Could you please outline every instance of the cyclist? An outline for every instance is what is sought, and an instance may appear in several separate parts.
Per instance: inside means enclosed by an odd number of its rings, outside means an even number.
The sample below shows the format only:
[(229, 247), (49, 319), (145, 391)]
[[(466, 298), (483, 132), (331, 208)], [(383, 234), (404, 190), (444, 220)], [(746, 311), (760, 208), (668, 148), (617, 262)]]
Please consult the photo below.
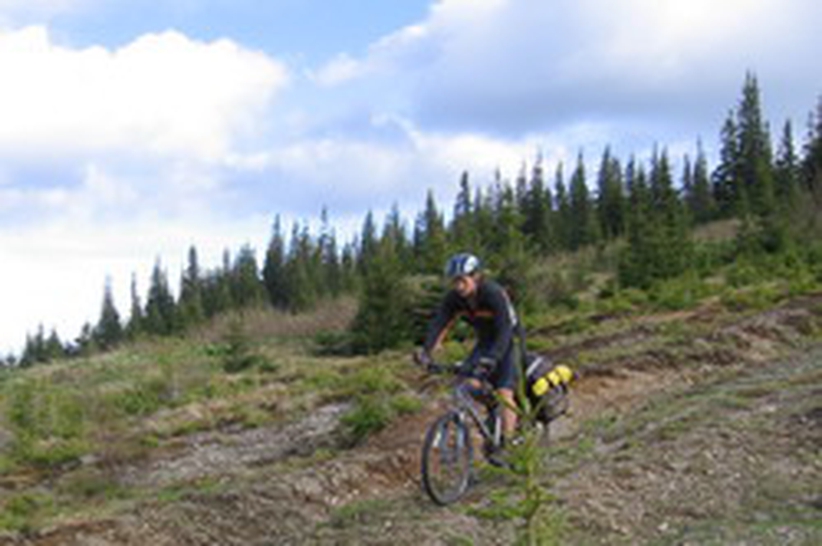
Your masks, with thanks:
[(470, 253), (458, 253), (449, 258), (445, 268), (445, 274), (453, 287), (445, 296), (431, 323), (422, 348), (415, 353), (415, 361), (426, 366), (433, 362), (431, 353), (438, 348), (457, 319), (463, 318), (475, 329), (476, 343), (465, 365), (470, 370), (485, 369), (496, 394), (502, 401), (503, 447), (505, 438), (512, 439), (518, 422), (515, 409), (515, 390), (519, 376), (515, 338), (519, 325), (516, 313), (506, 292), (500, 285), (484, 276), (480, 260)]

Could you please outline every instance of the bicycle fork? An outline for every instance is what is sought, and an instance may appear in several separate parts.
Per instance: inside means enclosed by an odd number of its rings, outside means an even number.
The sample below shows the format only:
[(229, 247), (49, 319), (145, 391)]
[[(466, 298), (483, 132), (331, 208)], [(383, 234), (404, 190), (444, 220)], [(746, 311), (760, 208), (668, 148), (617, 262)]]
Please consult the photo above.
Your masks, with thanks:
[[(438, 429), (433, 443), (437, 448), (441, 464), (448, 465), (456, 463), (460, 453), (466, 448), (466, 438), (460, 431), (464, 429), (466, 423), (465, 416), (461, 412), (454, 413), (451, 420), (445, 421), (443, 426)], [(449, 442), (454, 441), (453, 445)]]

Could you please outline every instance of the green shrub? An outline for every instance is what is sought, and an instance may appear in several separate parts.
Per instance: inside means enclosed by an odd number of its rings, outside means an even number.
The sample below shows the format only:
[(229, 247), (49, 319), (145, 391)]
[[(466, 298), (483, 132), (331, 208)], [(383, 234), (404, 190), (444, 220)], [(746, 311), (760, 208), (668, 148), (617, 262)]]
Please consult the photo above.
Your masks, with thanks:
[(25, 439), (15, 445), (14, 453), (20, 463), (43, 469), (52, 469), (76, 462), (88, 451), (88, 445), (85, 441), (80, 439), (66, 440), (62, 439), (38, 440)]
[(706, 242), (695, 245), (694, 254), (693, 265), (699, 275), (703, 277), (714, 274), (717, 269), (734, 261), (735, 253), (735, 245), (731, 239), (726, 241), (718, 241)]
[(565, 518), (555, 507), (555, 498), (550, 492), (550, 486), (545, 477), (550, 474), (538, 432), (534, 431), (524, 436), (522, 443), (511, 448), (510, 458), (511, 466), (498, 471), (510, 477), (511, 485), (493, 492), (488, 497), (488, 501), (480, 508), (471, 510), (473, 514), (483, 518), (499, 521), (516, 521), (517, 529), (515, 544), (561, 545), (565, 527)]
[(662, 282), (656, 284), (651, 292), (651, 299), (657, 309), (672, 311), (682, 310), (695, 307), (707, 291), (701, 279), (695, 274), (689, 274)]
[(393, 418), (393, 413), (390, 406), (382, 396), (361, 396), (357, 400), (353, 408), (342, 417), (341, 421), (353, 443), (358, 443), (369, 435), (385, 428)]
[(721, 295), (720, 300), (723, 305), (730, 310), (738, 312), (749, 310), (763, 310), (770, 306), (781, 298), (781, 294), (774, 284), (764, 284), (751, 288), (732, 290), (727, 290)]
[(85, 434), (87, 426), (83, 402), (80, 396), (64, 387), (52, 385), (48, 381), (24, 379), (8, 385), (6, 392), (4, 414), (13, 437), (9, 453), (13, 461), (19, 464), (41, 467), (54, 467), (78, 459), (87, 449)]
[(225, 340), (225, 346), (222, 353), (222, 366), (224, 371), (228, 373), (238, 373), (263, 364), (265, 360), (262, 356), (254, 352), (251, 347), (250, 338), (244, 330), (243, 324), (239, 318), (231, 321)]
[(22, 492), (12, 496), (0, 505), (0, 529), (4, 529), (26, 533), (34, 529), (38, 519), (42, 514), (53, 510), (53, 501), (50, 496), (44, 494), (28, 492)]
[(318, 356), (351, 356), (355, 354), (354, 345), (354, 337), (351, 332), (330, 332), (326, 331), (316, 334), (314, 339), (315, 347), (315, 354)]
[(751, 263), (747, 260), (739, 260), (730, 267), (726, 272), (726, 281), (731, 287), (738, 288), (754, 284), (762, 280), (762, 273)]
[(419, 412), (424, 406), (423, 402), (417, 397), (405, 394), (401, 394), (391, 398), (391, 408), (398, 416), (407, 415)]
[(381, 365), (368, 365), (357, 369), (355, 373), (351, 375), (347, 378), (347, 382), (351, 388), (361, 393), (369, 394), (380, 393), (395, 393), (403, 387), (402, 382), (395, 376), (389, 368)]
[(146, 416), (154, 413), (169, 402), (171, 397), (168, 384), (160, 377), (149, 377), (136, 380), (134, 385), (119, 392), (109, 395), (111, 400), (115, 406), (129, 416)]
[(600, 298), (595, 307), (599, 313), (611, 314), (616, 315), (634, 312), (646, 306), (648, 302), (649, 298), (648, 294), (642, 290), (634, 288), (627, 288), (613, 292), (607, 291), (604, 297), (601, 292)]

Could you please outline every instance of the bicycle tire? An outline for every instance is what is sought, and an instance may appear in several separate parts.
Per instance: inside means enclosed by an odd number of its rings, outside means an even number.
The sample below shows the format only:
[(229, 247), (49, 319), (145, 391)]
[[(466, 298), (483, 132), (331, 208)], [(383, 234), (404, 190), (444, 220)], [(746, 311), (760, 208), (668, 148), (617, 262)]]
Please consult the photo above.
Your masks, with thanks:
[(428, 429), (423, 446), (421, 476), (424, 489), (428, 495), (435, 503), (443, 506), (454, 503), (462, 497), (469, 488), (473, 463), (473, 450), (469, 428), (457, 412), (448, 412), (437, 419)]

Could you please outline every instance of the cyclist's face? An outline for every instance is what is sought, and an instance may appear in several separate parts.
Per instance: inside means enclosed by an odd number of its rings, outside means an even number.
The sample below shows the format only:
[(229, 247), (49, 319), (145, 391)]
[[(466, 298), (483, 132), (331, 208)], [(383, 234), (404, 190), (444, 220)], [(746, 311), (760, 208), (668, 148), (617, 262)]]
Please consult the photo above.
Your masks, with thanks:
[(470, 297), (475, 292), (477, 283), (476, 279), (471, 276), (461, 276), (454, 279), (453, 286), (459, 295), (463, 297)]

